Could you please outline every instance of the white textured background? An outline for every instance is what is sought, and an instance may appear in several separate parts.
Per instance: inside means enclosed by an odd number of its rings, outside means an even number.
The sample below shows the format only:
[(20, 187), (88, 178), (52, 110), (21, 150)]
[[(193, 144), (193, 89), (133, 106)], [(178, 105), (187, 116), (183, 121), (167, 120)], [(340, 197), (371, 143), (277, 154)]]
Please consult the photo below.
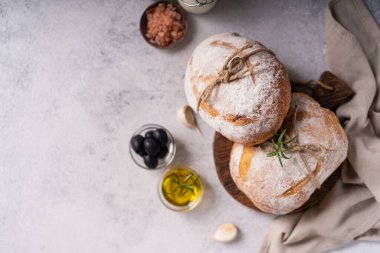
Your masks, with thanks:
[[(184, 43), (174, 50), (162, 51), (148, 46), (141, 38), (138, 27), (140, 15), (151, 0), (90, 0), (32, 1), (0, 0), (0, 253), (73, 252), (77, 253), (124, 252), (256, 252), (266, 229), (273, 217), (250, 210), (239, 204), (228, 195), (217, 180), (212, 157), (212, 145), (213, 131), (202, 122), (203, 138), (180, 124), (176, 118), (177, 108), (185, 103), (183, 81), (185, 66), (193, 48), (207, 36), (221, 32), (233, 31), (262, 42), (274, 50), (290, 71), (291, 77), (304, 80), (316, 78), (326, 68), (324, 40), (324, 21), (325, 1), (243, 1), (221, 0), (213, 11), (204, 16), (190, 16), (190, 30)], [(204, 201), (191, 213), (174, 213), (164, 208), (159, 201), (156, 191), (157, 180), (163, 171), (144, 171), (133, 164), (128, 153), (128, 143), (132, 132), (144, 123), (159, 123), (170, 129), (178, 142), (178, 155), (175, 162), (189, 165), (201, 174), (207, 185)], [(237, 224), (242, 232), (238, 241), (229, 245), (217, 244), (208, 238), (217, 226), (227, 221)], [(380, 252), (380, 244), (359, 243), (335, 252)]]

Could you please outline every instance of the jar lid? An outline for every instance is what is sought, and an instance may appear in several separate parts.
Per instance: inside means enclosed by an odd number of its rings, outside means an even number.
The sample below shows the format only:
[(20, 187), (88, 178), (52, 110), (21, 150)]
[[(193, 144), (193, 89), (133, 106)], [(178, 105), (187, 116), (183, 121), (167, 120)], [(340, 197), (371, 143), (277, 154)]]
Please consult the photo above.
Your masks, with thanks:
[(189, 3), (185, 0), (178, 0), (181, 2), (185, 5), (191, 7), (195, 7), (211, 4), (215, 2), (215, 0), (195, 0), (196, 3)]

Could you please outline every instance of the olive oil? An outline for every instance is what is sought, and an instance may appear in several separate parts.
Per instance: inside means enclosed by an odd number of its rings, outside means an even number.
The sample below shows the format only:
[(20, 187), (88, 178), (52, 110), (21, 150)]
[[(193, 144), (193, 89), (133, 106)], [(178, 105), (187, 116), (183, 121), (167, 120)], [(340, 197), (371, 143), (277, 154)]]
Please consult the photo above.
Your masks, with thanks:
[(195, 207), (196, 204), (198, 204), (203, 195), (203, 191), (204, 191), (202, 182), (198, 174), (190, 169), (186, 167), (181, 166), (179, 167), (177, 166), (168, 171), (164, 176), (161, 185), (162, 194), (166, 201), (173, 205), (177, 207), (183, 207), (184, 212), (186, 209), (190, 210)]

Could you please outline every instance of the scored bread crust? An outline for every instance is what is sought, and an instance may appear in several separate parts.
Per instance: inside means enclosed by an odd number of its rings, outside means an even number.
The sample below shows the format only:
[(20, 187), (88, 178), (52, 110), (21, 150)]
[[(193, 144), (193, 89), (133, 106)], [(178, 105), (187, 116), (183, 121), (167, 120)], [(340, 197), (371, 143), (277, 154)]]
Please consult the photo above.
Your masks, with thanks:
[[(260, 144), (274, 135), (280, 127), (290, 105), (290, 84), (287, 71), (283, 65), (273, 54), (264, 51), (250, 56), (246, 62), (246, 67), (249, 71), (249, 75), (241, 79), (227, 83), (222, 83), (216, 86), (207, 100), (200, 103), (199, 113), (202, 119), (217, 131), (230, 140), (236, 142), (248, 145)], [(189, 105), (196, 111), (199, 98), (208, 85), (218, 78), (218, 73), (229, 56), (236, 50), (244, 46), (247, 41), (253, 44), (253, 49), (267, 48), (258, 42), (246, 39), (235, 33), (225, 33), (212, 36), (202, 42), (194, 51), (188, 62), (185, 77), (185, 91)]]
[(290, 155), (291, 159), (282, 159), (283, 168), (276, 157), (268, 157), (267, 154), (272, 151), (272, 144), (266, 143), (255, 147), (251, 146), (245, 146), (235, 143), (232, 148), (230, 159), (230, 173), (236, 185), (253, 203), (257, 208), (265, 212), (275, 214), (286, 214), (296, 209), (304, 204), (310, 197), (315, 190), (317, 186), (311, 177), (307, 177), (306, 166), (302, 163), (301, 154), (308, 167), (312, 169), (314, 177), (320, 185), (334, 172), (345, 159), (347, 155), (348, 143), (347, 137), (335, 114), (329, 110), (321, 107), (317, 102), (307, 95), (302, 93), (292, 93), (292, 101), (288, 115), (284, 122), (286, 123), (290, 121), (294, 115), (295, 105), (297, 105), (297, 111), (294, 125), (287, 134), (291, 137), (297, 135), (297, 143), (302, 144), (319, 144), (327, 149), (325, 157), (322, 161), (321, 166), (317, 169), (318, 156), (305, 152), (296, 152)]

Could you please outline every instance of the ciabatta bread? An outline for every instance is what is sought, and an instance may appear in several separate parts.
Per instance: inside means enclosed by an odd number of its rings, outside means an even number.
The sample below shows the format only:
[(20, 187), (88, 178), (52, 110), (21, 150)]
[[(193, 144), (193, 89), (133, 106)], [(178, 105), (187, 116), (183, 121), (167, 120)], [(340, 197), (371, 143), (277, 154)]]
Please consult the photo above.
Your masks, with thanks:
[[(297, 136), (293, 144), (314, 146), (318, 146), (325, 150), (324, 156), (321, 150), (310, 152), (303, 151), (285, 154), (291, 159), (282, 159), (283, 167), (281, 166), (277, 157), (268, 157), (268, 153), (273, 152), (273, 144), (269, 142), (256, 146), (245, 146), (235, 143), (232, 149), (230, 159), (230, 173), (236, 185), (253, 203), (256, 207), (265, 212), (275, 214), (286, 214), (296, 209), (305, 203), (316, 189), (320, 185), (334, 172), (345, 159), (347, 155), (348, 141), (346, 135), (334, 113), (322, 107), (308, 95), (300, 93), (293, 93), (291, 106), (284, 123), (287, 127), (288, 139)], [(312, 173), (307, 173), (309, 168)]]
[[(232, 141), (244, 144), (257, 144), (262, 143), (273, 135), (280, 127), (289, 107), (290, 101), (290, 84), (287, 72), (283, 65), (270, 50), (258, 42), (244, 38), (235, 33), (225, 33), (212, 36), (201, 43), (194, 51), (188, 63), (185, 78), (185, 90), (189, 105), (196, 111), (199, 111), (200, 117), (217, 131)], [(208, 99), (199, 103), (200, 97), (206, 88), (220, 76), (220, 71), (227, 60), (232, 54), (248, 43), (253, 46), (249, 49), (259, 51), (247, 59), (244, 63), (243, 71), (247, 73), (243, 78), (229, 82), (223, 82), (213, 88)]]

